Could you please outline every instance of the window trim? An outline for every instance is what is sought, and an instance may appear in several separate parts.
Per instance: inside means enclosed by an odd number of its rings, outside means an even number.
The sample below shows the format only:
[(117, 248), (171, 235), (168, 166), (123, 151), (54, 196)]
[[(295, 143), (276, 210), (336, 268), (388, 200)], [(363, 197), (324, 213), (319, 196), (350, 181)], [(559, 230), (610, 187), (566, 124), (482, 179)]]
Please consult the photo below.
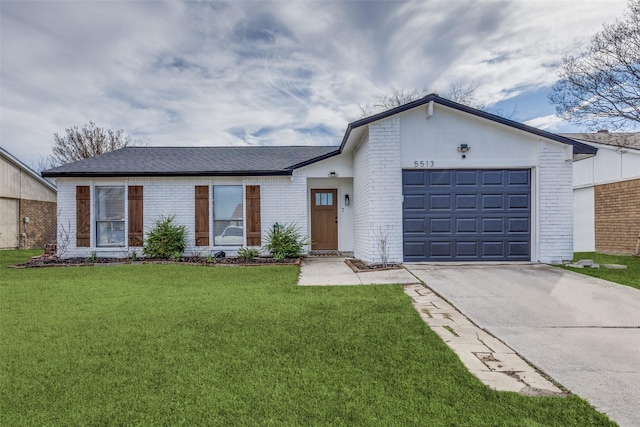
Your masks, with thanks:
[[(221, 185), (212, 185), (212, 204), (213, 246), (220, 247), (240, 247), (244, 246), (246, 235), (246, 227), (244, 215), (244, 186), (241, 184), (225, 184)], [(237, 210), (237, 206), (241, 205), (241, 213), (239, 218), (233, 217), (233, 213), (229, 218), (216, 218), (216, 187), (236, 187), (240, 190), (238, 201), (238, 203), (233, 211)], [(234, 228), (238, 227), (242, 228), (242, 232), (241, 241), (238, 243), (219, 243), (218, 238), (223, 237), (226, 230), (231, 227)], [(221, 230), (218, 224), (227, 223), (227, 225)], [(215, 234), (219, 231), (221, 231), (219, 235)]]
[[(93, 206), (95, 211), (93, 224), (95, 228), (94, 234), (95, 238), (95, 247), (100, 248), (114, 248), (127, 247), (127, 232), (126, 228), (127, 224), (126, 204), (126, 185), (96, 185), (94, 188), (94, 202)], [(100, 189), (113, 188), (121, 189), (122, 193), (122, 219), (99, 219), (100, 210), (98, 205), (100, 201)], [(114, 229), (113, 224), (121, 224), (122, 239), (118, 242), (110, 243), (101, 243), (101, 224), (111, 224), (112, 231)], [(121, 230), (115, 229), (115, 234)]]

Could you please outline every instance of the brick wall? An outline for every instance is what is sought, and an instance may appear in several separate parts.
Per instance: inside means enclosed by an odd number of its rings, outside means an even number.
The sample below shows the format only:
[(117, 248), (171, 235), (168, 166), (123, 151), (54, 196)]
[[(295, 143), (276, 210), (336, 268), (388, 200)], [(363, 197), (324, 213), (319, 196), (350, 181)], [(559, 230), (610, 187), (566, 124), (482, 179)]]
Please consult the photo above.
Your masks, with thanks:
[[(92, 180), (68, 178), (58, 180), (58, 196), (60, 212), (59, 225), (58, 253), (65, 258), (89, 256), (94, 251), (98, 257), (126, 257), (135, 249), (140, 256), (142, 249), (125, 247), (119, 248), (96, 247), (95, 236), (95, 210), (94, 187), (104, 185), (143, 185), (143, 226), (146, 234), (160, 216), (168, 216), (175, 215), (175, 223), (186, 226), (188, 232), (186, 254), (205, 254), (217, 248), (213, 246), (195, 246), (195, 185), (210, 185), (210, 209), (213, 201), (212, 191), (214, 185), (261, 185), (261, 218), (262, 240), (275, 222), (296, 224), (303, 235), (308, 235), (306, 184), (307, 179), (304, 175), (294, 174), (293, 176), (263, 177), (201, 177), (195, 178), (185, 177), (165, 178), (96, 179)], [(91, 247), (76, 248), (75, 227), (75, 189), (77, 185), (92, 185), (91, 214)], [(213, 211), (210, 210), (210, 233), (213, 233)], [(127, 200), (125, 196), (125, 224), (128, 220)], [(235, 247), (228, 250), (225, 246), (224, 251), (231, 255), (235, 252)], [(209, 240), (213, 244), (213, 234)]]
[(380, 262), (381, 258), (377, 246), (380, 232), (388, 234), (387, 256), (389, 262), (402, 262), (402, 171), (400, 159), (401, 150), (400, 117), (391, 117), (368, 126), (368, 142), (359, 147), (354, 156), (354, 193), (357, 200), (354, 209), (355, 238), (354, 253), (356, 257), (369, 262)]
[[(571, 150), (570, 147), (549, 143), (539, 142), (539, 157), (538, 180), (539, 184), (538, 207), (538, 248), (539, 260), (534, 258), (531, 260), (547, 263), (554, 263), (572, 259), (573, 255), (573, 202), (572, 175), (572, 163), (570, 155), (566, 156), (563, 150)], [(534, 241), (536, 236), (532, 236)]]
[[(41, 248), (48, 244), (56, 242), (57, 211), (55, 202), (49, 202), (33, 200), (21, 199), (19, 205), (19, 224), (21, 237), (20, 244), (20, 248)], [(29, 222), (25, 224), (24, 218), (29, 216)], [(26, 239), (22, 237), (22, 233), (26, 233)]]
[(599, 252), (619, 254), (634, 254), (638, 235), (640, 231), (640, 179), (632, 180), (595, 186), (594, 191), (595, 217), (595, 249)]

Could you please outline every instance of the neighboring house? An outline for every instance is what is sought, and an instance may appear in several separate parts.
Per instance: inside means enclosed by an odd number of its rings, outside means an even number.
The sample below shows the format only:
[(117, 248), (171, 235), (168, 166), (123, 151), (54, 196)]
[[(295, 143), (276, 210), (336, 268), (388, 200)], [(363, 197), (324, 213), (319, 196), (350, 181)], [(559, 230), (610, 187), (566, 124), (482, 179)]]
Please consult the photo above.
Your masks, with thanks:
[(595, 157), (576, 163), (573, 170), (574, 186), (574, 250), (578, 252), (593, 251), (608, 253), (631, 254), (635, 252), (640, 230), (640, 134), (627, 134), (599, 132), (594, 134), (566, 134), (565, 136), (583, 141), (597, 148), (598, 152)]
[(141, 249), (146, 232), (160, 215), (172, 215), (189, 230), (188, 253), (204, 253), (220, 249), (232, 254), (241, 246), (261, 246), (268, 230), (276, 224), (293, 223), (312, 240), (309, 250), (350, 252), (363, 261), (380, 262), (380, 242), (385, 241), (387, 261), (529, 261), (554, 262), (573, 258), (572, 160), (593, 156), (598, 150), (585, 144), (467, 107), (432, 94), (422, 99), (349, 124), (340, 146), (320, 147), (130, 147), (46, 171), (42, 175), (57, 178), (61, 228), (70, 223), (74, 237), (66, 246), (66, 256), (86, 256), (95, 251), (98, 256), (117, 256)]
[(0, 249), (23, 248), (37, 248), (56, 241), (56, 222), (57, 218), (56, 205), (56, 186), (41, 177), (34, 171), (4, 149), (0, 147)]

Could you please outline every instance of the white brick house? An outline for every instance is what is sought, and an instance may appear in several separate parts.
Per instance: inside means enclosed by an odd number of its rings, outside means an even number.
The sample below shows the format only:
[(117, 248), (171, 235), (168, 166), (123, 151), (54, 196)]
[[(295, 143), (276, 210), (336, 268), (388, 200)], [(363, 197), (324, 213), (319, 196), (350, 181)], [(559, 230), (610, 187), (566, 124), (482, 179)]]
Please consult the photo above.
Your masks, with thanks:
[(241, 246), (260, 246), (267, 231), (276, 223), (295, 223), (312, 241), (309, 250), (352, 252), (356, 258), (371, 262), (380, 262), (379, 242), (384, 238), (389, 261), (528, 261), (553, 262), (572, 258), (573, 244), (572, 162), (595, 155), (596, 148), (431, 95), (422, 99), (349, 124), (340, 147), (254, 147), (128, 148), (47, 171), (42, 175), (57, 178), (60, 226), (75, 237), (65, 242), (66, 256), (121, 256), (140, 248), (146, 231), (160, 215), (172, 215), (189, 229), (188, 253), (205, 253), (222, 249), (231, 254)]

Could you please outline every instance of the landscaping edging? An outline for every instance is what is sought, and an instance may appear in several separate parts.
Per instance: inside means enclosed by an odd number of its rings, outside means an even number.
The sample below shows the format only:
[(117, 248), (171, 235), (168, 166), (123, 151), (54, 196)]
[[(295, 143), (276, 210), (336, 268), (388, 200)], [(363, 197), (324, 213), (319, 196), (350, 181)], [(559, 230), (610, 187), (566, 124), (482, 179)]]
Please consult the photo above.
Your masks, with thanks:
[(378, 264), (368, 264), (362, 261), (356, 259), (346, 258), (345, 262), (355, 273), (370, 272), (374, 271), (397, 270), (403, 268), (402, 264), (390, 263), (385, 267)]
[(104, 262), (91, 262), (67, 263), (62, 260), (59, 262), (35, 263), (30, 262), (9, 266), (8, 268), (20, 269), (33, 268), (50, 268), (73, 267), (89, 267), (106, 266), (129, 265), (147, 265), (152, 264), (175, 265), (183, 265), (209, 267), (214, 267), (218, 266), (225, 267), (245, 267), (268, 266), (300, 266), (301, 262), (301, 258), (294, 259), (280, 262), (273, 258), (260, 258), (268, 262), (260, 262), (258, 261), (250, 263), (234, 262), (227, 262), (220, 260), (213, 262), (172, 261), (168, 260), (144, 260), (138, 261), (128, 260)]

